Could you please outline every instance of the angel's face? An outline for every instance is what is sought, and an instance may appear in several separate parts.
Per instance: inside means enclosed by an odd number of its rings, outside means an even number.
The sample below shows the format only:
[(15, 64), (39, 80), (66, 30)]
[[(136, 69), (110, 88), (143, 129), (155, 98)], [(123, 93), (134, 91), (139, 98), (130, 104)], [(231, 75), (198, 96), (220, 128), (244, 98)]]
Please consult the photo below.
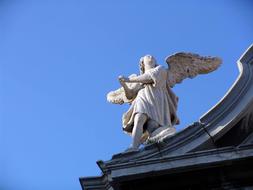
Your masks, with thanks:
[(155, 67), (156, 66), (156, 62), (153, 56), (149, 55), (147, 55), (143, 57), (143, 63), (145, 71), (149, 70), (150, 69)]

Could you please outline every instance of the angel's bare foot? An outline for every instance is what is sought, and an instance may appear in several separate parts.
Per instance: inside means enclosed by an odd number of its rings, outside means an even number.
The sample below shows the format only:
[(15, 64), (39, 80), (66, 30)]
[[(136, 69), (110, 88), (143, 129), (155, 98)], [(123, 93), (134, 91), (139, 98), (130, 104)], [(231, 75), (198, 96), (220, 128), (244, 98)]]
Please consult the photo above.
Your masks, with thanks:
[(152, 143), (156, 142), (160, 142), (164, 140), (166, 138), (175, 134), (176, 132), (176, 131), (175, 127), (160, 127), (154, 131), (150, 136), (148, 140), (148, 142)]

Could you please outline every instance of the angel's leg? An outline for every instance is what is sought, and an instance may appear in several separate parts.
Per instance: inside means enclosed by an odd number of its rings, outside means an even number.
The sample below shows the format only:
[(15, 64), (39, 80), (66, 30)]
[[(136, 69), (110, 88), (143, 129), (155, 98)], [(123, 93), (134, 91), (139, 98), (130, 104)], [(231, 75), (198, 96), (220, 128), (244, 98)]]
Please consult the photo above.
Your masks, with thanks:
[(146, 122), (148, 117), (145, 114), (141, 113), (136, 113), (134, 117), (134, 126), (132, 132), (133, 144), (132, 142), (131, 148), (134, 149), (138, 149), (139, 145), (140, 147), (141, 141), (141, 137), (143, 133), (143, 127), (145, 123)]
[(154, 132), (159, 126), (159, 125), (155, 120), (149, 119), (146, 124), (148, 133), (150, 134), (148, 135), (151, 135), (153, 131)]

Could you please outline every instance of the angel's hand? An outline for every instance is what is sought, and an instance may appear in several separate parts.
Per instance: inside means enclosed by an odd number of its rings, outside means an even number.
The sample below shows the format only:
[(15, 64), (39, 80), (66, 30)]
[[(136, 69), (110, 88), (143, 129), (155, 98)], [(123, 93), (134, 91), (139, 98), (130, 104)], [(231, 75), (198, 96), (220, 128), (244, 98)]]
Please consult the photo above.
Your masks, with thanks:
[(120, 83), (125, 82), (129, 82), (129, 78), (128, 77), (120, 76), (118, 78)]

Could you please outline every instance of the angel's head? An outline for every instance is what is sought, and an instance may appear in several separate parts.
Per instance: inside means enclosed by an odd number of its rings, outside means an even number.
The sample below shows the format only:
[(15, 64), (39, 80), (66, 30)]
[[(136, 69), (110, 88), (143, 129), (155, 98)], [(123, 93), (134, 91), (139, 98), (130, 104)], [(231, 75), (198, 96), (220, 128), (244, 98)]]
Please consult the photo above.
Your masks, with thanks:
[(141, 57), (139, 64), (140, 68), (140, 72), (141, 74), (146, 73), (144, 72), (150, 69), (155, 68), (157, 65), (156, 59), (152, 56), (150, 55), (146, 55), (143, 57)]

